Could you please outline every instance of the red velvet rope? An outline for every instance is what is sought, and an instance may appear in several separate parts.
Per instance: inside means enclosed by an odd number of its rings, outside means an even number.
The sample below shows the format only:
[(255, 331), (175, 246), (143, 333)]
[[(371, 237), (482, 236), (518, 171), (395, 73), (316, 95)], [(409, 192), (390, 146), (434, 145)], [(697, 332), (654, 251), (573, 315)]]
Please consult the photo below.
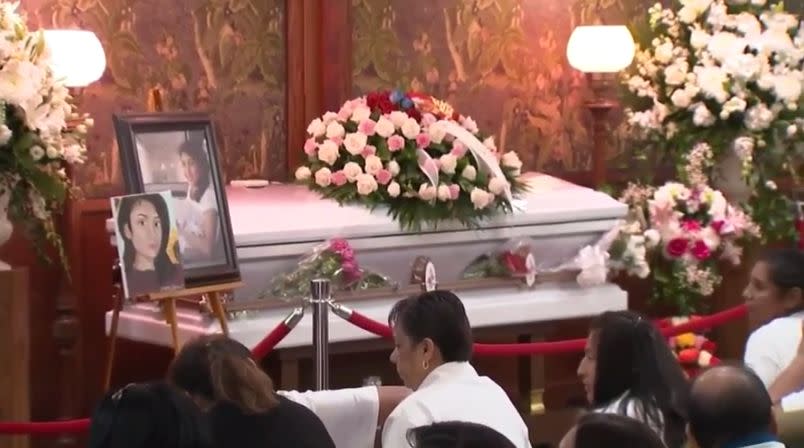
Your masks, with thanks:
[[(0, 435), (48, 435), (59, 434), (82, 433), (88, 430), (90, 423), (90, 418), (72, 420), (41, 422), (0, 422)], [(285, 322), (281, 322), (255, 346), (251, 351), (254, 358), (259, 360), (268, 355), (276, 346), (280, 342), (289, 334), (292, 329)]]
[[(475, 343), (473, 353), (479, 356), (521, 356), (544, 355), (577, 352), (584, 350), (586, 340), (584, 338), (559, 341), (524, 343), (500, 344), (489, 344)], [(663, 335), (669, 337), (690, 332), (695, 332), (719, 326), (733, 320), (743, 318), (747, 311), (745, 305), (741, 305), (707, 316), (703, 316), (693, 319), (680, 325), (659, 328)], [(364, 330), (387, 339), (392, 339), (392, 332), (388, 326), (373, 320), (353, 310), (348, 321), (354, 325)]]

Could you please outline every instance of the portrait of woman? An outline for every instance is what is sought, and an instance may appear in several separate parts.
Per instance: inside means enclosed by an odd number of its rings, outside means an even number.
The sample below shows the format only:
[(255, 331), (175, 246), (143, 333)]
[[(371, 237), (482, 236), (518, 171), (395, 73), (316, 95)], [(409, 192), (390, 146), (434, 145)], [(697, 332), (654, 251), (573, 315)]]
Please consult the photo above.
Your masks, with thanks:
[(118, 252), (122, 265), (124, 290), (126, 297), (135, 297), (158, 291), (183, 288), (184, 280), (175, 228), (171, 216), (169, 205), (171, 196), (169, 192), (163, 193), (152, 193), (111, 198), (117, 227)]

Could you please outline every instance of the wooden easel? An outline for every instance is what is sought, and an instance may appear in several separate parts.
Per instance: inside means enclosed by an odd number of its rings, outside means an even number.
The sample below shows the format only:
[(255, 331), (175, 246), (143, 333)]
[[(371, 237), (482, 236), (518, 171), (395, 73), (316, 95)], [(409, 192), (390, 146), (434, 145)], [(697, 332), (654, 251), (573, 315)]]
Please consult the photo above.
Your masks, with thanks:
[[(178, 324), (176, 306), (177, 301), (192, 297), (204, 297), (207, 301), (213, 314), (218, 320), (223, 334), (229, 336), (229, 331), (225, 309), (223, 304), (222, 295), (241, 287), (243, 283), (238, 281), (197, 287), (152, 293), (135, 300), (141, 302), (155, 302), (160, 306), (166, 322), (170, 326), (172, 347), (176, 355), (180, 349), (178, 333)], [(120, 312), (123, 308), (124, 298), (120, 287), (117, 287), (114, 299), (114, 307), (110, 327), (109, 338), (110, 336), (105, 383), (105, 388), (109, 389), (113, 367)]]

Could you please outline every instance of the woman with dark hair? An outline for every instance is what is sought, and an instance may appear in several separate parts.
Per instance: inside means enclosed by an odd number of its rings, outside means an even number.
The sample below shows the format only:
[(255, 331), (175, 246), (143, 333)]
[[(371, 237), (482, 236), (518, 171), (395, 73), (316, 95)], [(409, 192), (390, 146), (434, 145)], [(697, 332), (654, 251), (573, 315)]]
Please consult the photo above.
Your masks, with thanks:
[(302, 448), (336, 448), (325, 427), (316, 415), (305, 407), (275, 393), (271, 378), (257, 366), (247, 348), (235, 340), (220, 336), (199, 337), (185, 345), (170, 366), (168, 376), (172, 383), (189, 394), (207, 414), (212, 439), (216, 447), (261, 448), (275, 446), (292, 446)]
[(184, 175), (188, 182), (186, 215), (179, 223), (179, 229), (182, 240), (182, 250), (186, 261), (190, 264), (212, 260), (219, 256), (222, 250), (219, 234), (218, 206), (214, 189), (211, 181), (212, 176), (208, 156), (205, 151), (203, 141), (187, 140), (179, 148), (179, 155)]
[(489, 378), (480, 376), (469, 363), (472, 352), (472, 332), (463, 304), (457, 296), (448, 291), (433, 291), (398, 301), (390, 312), (388, 321), (393, 330), (395, 347), (390, 357), (405, 385), (415, 391), (396, 407), (388, 418), (383, 429), (382, 444), (384, 448), (409, 447), (407, 436), (409, 429), (442, 421), (460, 421), (484, 425), (502, 434), (517, 448), (530, 447), (527, 427), (504, 391)]
[(171, 220), (167, 205), (162, 195), (155, 193), (117, 198), (117, 221), (118, 231), (124, 242), (122, 259), (127, 297), (135, 297), (149, 293), (183, 286), (182, 272), (179, 264), (174, 262), (170, 257), (172, 248), (168, 247), (170, 239)]
[(187, 395), (164, 383), (149, 383), (147, 384), (133, 384), (108, 394), (101, 402), (92, 416), (89, 434), (88, 448), (211, 448), (200, 411)]
[(624, 448), (628, 447), (641, 448), (664, 448), (664, 444), (661, 438), (646, 424), (633, 418), (615, 414), (588, 413), (581, 417), (575, 427), (571, 429), (560, 443), (559, 448)]
[(593, 323), (588, 337), (584, 356), (579, 365), (578, 372), (584, 386), (588, 401), (594, 412), (620, 414), (642, 421), (651, 427), (664, 441), (668, 448), (681, 448), (686, 441), (684, 412), (689, 387), (684, 373), (664, 338), (650, 321), (635, 313), (628, 311), (604, 312)]
[(461, 422), (441, 422), (411, 429), (408, 433), (408, 442), (412, 448), (516, 448), (505, 436), (486, 426), (473, 423)]
[(743, 293), (745, 298), (752, 328), (756, 328), (749, 336), (743, 361), (762, 379), (767, 388), (778, 376), (792, 361), (796, 353), (796, 348), (801, 338), (801, 327), (804, 320), (804, 252), (796, 249), (780, 249), (767, 252), (753, 266), (748, 284)]

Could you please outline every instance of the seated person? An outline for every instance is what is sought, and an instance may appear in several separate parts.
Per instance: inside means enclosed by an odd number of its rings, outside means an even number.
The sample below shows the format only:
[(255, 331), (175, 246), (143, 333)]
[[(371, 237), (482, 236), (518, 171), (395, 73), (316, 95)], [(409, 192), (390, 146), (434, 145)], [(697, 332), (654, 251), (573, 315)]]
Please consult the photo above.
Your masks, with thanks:
[(133, 384), (108, 394), (103, 398), (93, 414), (89, 431), (88, 448), (210, 448), (208, 434), (205, 432), (201, 412), (188, 396), (165, 383), (148, 383), (146, 384)]
[(415, 391), (395, 408), (386, 421), (382, 435), (382, 446), (386, 448), (409, 447), (407, 435), (409, 429), (438, 422), (459, 421), (484, 425), (502, 434), (517, 448), (530, 447), (527, 427), (506, 393), (489, 378), (480, 376), (468, 362), (472, 354), (472, 332), (463, 304), (455, 294), (447, 291), (433, 291), (404, 299), (396, 303), (390, 312), (388, 321), (393, 330), (395, 345), (391, 358), (404, 384)]
[(478, 424), (463, 422), (442, 422), (410, 429), (408, 433), (408, 442), (412, 448), (515, 448), (513, 444), (504, 436), (491, 428)]
[(694, 379), (692, 384), (688, 408), (689, 432), (699, 448), (767, 448), (784, 447), (775, 436), (774, 420), (770, 398), (760, 378), (747, 367), (722, 365), (707, 370)]
[(271, 379), (252, 360), (250, 351), (238, 342), (223, 336), (201, 337), (185, 345), (169, 367), (169, 378), (172, 383), (189, 394), (207, 414), (211, 436), (215, 446), (222, 448), (232, 446), (240, 448), (275, 446), (288, 446), (314, 448), (336, 448), (334, 443), (318, 417), (307, 408), (275, 393)]
[(627, 447), (650, 448), (664, 448), (664, 444), (661, 438), (646, 424), (638, 420), (618, 414), (589, 413), (582, 416), (574, 426), (561, 441), (559, 448), (623, 448)]
[(759, 327), (752, 332), (747, 341), (744, 359), (745, 364), (757, 374), (766, 387), (770, 387), (784, 369), (789, 366), (796, 354), (796, 348), (802, 337), (801, 329), (804, 318), (804, 252), (796, 249), (782, 249), (768, 252), (762, 256), (752, 269), (749, 282), (744, 292), (752, 327)]
[(682, 448), (686, 441), (684, 412), (688, 387), (687, 379), (664, 337), (650, 321), (635, 313), (628, 311), (604, 312), (594, 320), (588, 337), (584, 356), (578, 368), (578, 373), (584, 386), (589, 404), (594, 412), (621, 414), (644, 422), (660, 436), (668, 448)]

